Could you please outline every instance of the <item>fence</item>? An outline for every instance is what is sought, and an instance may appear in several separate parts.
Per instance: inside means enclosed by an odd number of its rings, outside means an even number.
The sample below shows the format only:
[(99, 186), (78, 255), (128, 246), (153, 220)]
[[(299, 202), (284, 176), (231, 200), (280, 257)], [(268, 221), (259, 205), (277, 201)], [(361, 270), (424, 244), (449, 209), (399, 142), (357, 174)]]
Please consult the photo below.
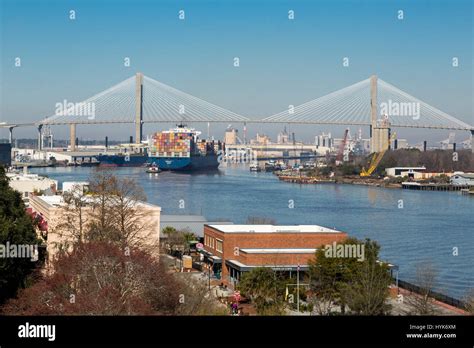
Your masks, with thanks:
[[(431, 297), (439, 301), (458, 308), (462, 309), (466, 309), (466, 304), (462, 301), (458, 299), (451, 297), (435, 291), (430, 291), (430, 297)], [(403, 280), (398, 280), (399, 287), (412, 292), (419, 294), (423, 293), (423, 289), (421, 287)]]

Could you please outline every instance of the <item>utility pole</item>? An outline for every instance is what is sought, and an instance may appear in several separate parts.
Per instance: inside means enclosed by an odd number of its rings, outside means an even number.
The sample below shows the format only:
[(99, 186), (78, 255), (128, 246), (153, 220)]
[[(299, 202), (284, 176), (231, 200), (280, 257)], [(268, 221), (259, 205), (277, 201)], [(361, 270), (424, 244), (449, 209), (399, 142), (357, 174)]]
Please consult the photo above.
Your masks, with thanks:
[(211, 264), (209, 261), (208, 266), (208, 288), (210, 292), (211, 289), (210, 281), (211, 277)]
[(297, 308), (298, 314), (300, 311), (300, 304), (299, 287), (299, 274), (300, 266), (298, 263), (297, 270)]

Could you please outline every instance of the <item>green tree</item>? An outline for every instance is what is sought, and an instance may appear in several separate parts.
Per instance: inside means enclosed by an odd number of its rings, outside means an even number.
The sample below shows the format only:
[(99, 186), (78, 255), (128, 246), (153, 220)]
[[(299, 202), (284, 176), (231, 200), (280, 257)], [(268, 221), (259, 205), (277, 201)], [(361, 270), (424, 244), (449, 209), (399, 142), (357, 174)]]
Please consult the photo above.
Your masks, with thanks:
[(360, 315), (382, 315), (386, 314), (390, 311), (391, 307), (386, 300), (389, 294), (389, 286), (391, 282), (388, 265), (378, 261), (380, 246), (374, 241), (367, 239), (364, 245), (364, 260), (356, 263), (352, 271), (348, 276), (347, 283), (343, 284), (341, 294), (344, 303), (348, 305), (352, 313)]
[(7, 243), (10, 245), (38, 245), (42, 242), (38, 239), (32, 220), (26, 213), (24, 204), (19, 193), (10, 188), (5, 172), (4, 168), (0, 166), (0, 271), (0, 303), (2, 303), (8, 298), (15, 296), (19, 288), (25, 288), (28, 277), (35, 268), (36, 263), (32, 262), (30, 258), (7, 258), (4, 254)]
[(284, 306), (282, 299), (284, 286), (276, 275), (274, 271), (269, 268), (259, 267), (243, 274), (238, 286), (238, 288), (244, 296), (250, 298), (255, 305), (257, 313), (260, 315), (271, 315), (282, 314)]
[[(334, 305), (340, 304), (343, 313), (345, 310), (344, 298), (342, 296), (342, 292), (344, 284), (348, 283), (352, 272), (357, 268), (357, 262), (356, 258), (345, 258), (329, 256), (326, 252), (326, 248), (322, 247), (317, 250), (314, 259), (309, 261), (309, 268), (310, 288), (314, 295), (312, 301), (317, 311), (321, 315), (327, 315), (333, 312)], [(356, 238), (349, 238), (338, 245), (355, 245), (360, 243)]]
[(342, 314), (346, 313), (346, 306), (354, 314), (375, 315), (385, 314), (389, 309), (386, 300), (388, 293), (388, 287), (391, 281), (387, 266), (378, 261), (379, 246), (376, 242), (368, 239), (362, 242), (354, 238), (349, 238), (336, 246), (343, 248), (359, 246), (364, 251), (362, 259), (356, 256), (350, 257), (346, 255), (328, 254), (326, 248), (319, 248), (315, 257), (309, 264), (310, 285), (313, 295), (312, 301), (319, 314), (326, 315), (333, 313), (336, 305), (340, 305)]

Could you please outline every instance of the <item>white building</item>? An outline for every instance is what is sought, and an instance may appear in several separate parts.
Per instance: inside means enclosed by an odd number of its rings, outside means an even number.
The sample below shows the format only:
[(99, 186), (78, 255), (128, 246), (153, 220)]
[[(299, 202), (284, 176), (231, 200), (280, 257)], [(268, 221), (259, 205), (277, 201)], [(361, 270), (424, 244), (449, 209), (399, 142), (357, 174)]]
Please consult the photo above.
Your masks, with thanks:
[(225, 134), (224, 141), (226, 145), (236, 145), (238, 142), (238, 130), (233, 128), (228, 128), (227, 130), (226, 128)]
[(315, 145), (318, 147), (326, 147), (331, 149), (334, 145), (334, 141), (331, 135), (331, 133), (325, 134), (324, 131), (321, 135), (317, 135), (315, 138)]
[(78, 190), (83, 193), (83, 194), (88, 192), (89, 190), (89, 182), (63, 182), (62, 187), (62, 191), (63, 193), (68, 192), (77, 192), (77, 190)]
[(20, 192), (27, 207), (29, 203), (29, 196), (35, 192), (39, 193), (41, 192), (54, 194), (58, 187), (58, 181), (45, 177), (40, 176), (36, 174), (29, 174), (25, 172), (23, 173), (8, 173), (6, 174), (9, 179), (9, 186), (16, 191)]
[(286, 130), (286, 126), (285, 129), (281, 132), (278, 134), (277, 139), (277, 144), (288, 144), (289, 142), (289, 136)]
[(455, 172), (451, 178), (451, 184), (456, 185), (463, 186), (467, 185), (472, 186), (474, 186), (474, 173)]
[(414, 175), (415, 174), (413, 173), (426, 171), (426, 167), (422, 166), (423, 167), (396, 167), (386, 168), (385, 171), (387, 176), (396, 177), (402, 177), (407, 176), (409, 177)]
[(390, 141), (390, 143), (391, 149), (395, 149), (395, 140), (397, 143), (397, 149), (407, 149), (409, 148), (409, 144), (407, 140), (408, 139), (394, 139)]

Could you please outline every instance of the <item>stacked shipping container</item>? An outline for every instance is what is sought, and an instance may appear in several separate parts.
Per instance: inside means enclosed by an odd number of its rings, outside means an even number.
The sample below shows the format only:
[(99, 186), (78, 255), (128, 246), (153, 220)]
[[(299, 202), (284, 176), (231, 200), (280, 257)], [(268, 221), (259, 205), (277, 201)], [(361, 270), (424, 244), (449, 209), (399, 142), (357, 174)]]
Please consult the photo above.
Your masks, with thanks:
[(193, 139), (193, 133), (175, 132), (159, 132), (154, 134), (152, 138), (153, 140), (152, 144), (151, 149), (152, 154), (155, 154), (160, 157), (189, 157), (190, 155)]

